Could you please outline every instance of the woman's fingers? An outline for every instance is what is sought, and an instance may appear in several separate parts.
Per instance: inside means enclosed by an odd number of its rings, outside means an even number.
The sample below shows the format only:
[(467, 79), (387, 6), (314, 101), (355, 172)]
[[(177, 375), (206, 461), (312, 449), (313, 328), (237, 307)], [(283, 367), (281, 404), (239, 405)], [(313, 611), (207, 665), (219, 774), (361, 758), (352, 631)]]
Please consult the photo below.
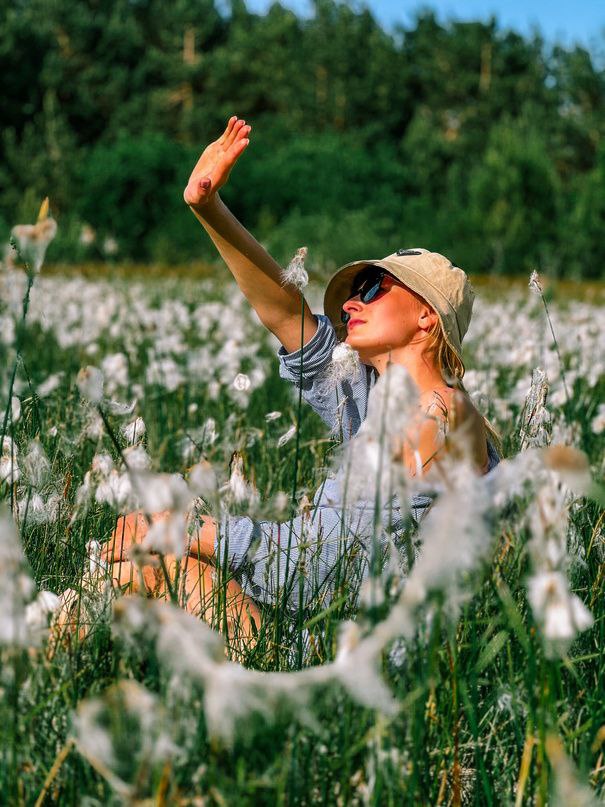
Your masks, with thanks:
[(239, 132), (245, 127), (245, 121), (238, 119), (231, 129), (223, 145), (223, 149), (227, 150), (232, 146), (238, 136)]
[[(237, 160), (251, 141), (246, 137), (240, 137), (234, 141), (232, 145), (225, 151), (225, 159), (223, 165), (223, 169), (228, 175)], [(249, 133), (249, 127), (245, 127), (239, 132)]]
[(236, 141), (230, 149), (228, 154), (234, 164), (236, 160), (246, 148), (250, 141), (246, 138)]
[(237, 120), (237, 116), (232, 116), (229, 120), (227, 124), (226, 128), (222, 136), (220, 137), (218, 142), (222, 145), (230, 133)]

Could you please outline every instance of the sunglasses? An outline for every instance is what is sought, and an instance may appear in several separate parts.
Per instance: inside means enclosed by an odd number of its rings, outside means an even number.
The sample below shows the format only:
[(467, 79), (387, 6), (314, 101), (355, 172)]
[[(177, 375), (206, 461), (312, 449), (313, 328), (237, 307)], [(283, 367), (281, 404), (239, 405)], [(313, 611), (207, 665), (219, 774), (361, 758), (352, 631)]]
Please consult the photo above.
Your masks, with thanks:
[[(355, 278), (352, 285), (350, 294), (346, 299), (348, 300), (358, 295), (360, 296), (360, 300), (365, 304), (369, 303), (375, 299), (381, 290), (382, 282), (385, 276), (393, 277), (388, 271), (368, 267), (360, 272)], [(341, 319), (344, 324), (347, 324), (352, 315), (341, 309)]]

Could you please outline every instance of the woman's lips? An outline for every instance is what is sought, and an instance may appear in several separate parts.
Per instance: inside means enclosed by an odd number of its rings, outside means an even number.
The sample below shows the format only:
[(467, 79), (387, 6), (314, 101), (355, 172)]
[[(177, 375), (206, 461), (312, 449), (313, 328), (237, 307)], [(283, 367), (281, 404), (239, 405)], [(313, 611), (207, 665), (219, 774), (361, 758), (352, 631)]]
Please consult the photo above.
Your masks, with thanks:
[(364, 321), (357, 319), (352, 319), (348, 322), (347, 327), (349, 331), (354, 325), (358, 324), (362, 324), (366, 321)]

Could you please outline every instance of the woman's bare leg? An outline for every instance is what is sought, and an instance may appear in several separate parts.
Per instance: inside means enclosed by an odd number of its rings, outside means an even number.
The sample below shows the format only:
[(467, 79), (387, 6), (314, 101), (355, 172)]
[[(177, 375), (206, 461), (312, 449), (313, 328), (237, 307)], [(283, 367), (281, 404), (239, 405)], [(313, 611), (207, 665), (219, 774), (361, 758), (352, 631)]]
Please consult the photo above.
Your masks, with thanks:
[[(256, 603), (244, 593), (240, 585), (233, 578), (218, 586), (218, 572), (214, 565), (214, 544), (217, 524), (209, 515), (201, 518), (197, 534), (190, 544), (189, 553), (178, 562), (174, 556), (165, 556), (164, 562), (173, 590), (177, 595), (179, 604), (187, 610), (220, 630), (224, 629), (223, 612), (226, 616), (228, 640), (243, 640), (249, 648), (256, 643), (255, 637), (261, 623), (261, 615)], [(135, 564), (128, 559), (131, 550), (143, 540), (148, 528), (148, 520), (139, 510), (118, 518), (114, 532), (103, 548), (101, 558), (110, 565), (114, 585), (120, 588), (124, 594), (141, 592), (148, 596), (169, 598), (169, 591), (159, 557), (150, 562)], [(151, 516), (152, 522), (162, 518), (168, 513), (156, 513)], [(221, 606), (220, 613), (214, 614), (220, 602)]]
[[(227, 623), (227, 639), (237, 645), (244, 642), (247, 647), (254, 646), (261, 621), (260, 612), (255, 602), (245, 594), (237, 581), (231, 578), (219, 593), (217, 569), (210, 564), (189, 556), (184, 557), (179, 563), (174, 556), (165, 556), (165, 563), (173, 589), (176, 584), (179, 604), (192, 614), (199, 617), (219, 630), (223, 631), (222, 609), (217, 612), (218, 605), (223, 599)], [(130, 561), (117, 561), (111, 566), (114, 583), (125, 594), (142, 592), (149, 596), (169, 599), (169, 593), (164, 573), (159, 565), (148, 564), (138, 567)]]

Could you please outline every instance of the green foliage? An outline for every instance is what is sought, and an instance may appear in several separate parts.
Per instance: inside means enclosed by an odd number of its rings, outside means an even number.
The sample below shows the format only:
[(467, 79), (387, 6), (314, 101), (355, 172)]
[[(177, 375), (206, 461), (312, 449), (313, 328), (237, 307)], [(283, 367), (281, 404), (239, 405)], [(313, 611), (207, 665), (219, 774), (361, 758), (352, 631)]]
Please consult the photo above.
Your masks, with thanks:
[(485, 237), (485, 255), (482, 268), (493, 266), (496, 272), (511, 273), (521, 270), (527, 271), (544, 263), (545, 250), (556, 239), (558, 187), (558, 181), (552, 164), (545, 151), (546, 143), (540, 133), (529, 125), (504, 122), (492, 129), (488, 145), (481, 161), (471, 176), (469, 192), (470, 211), (477, 229), (483, 230)]
[[(421, 11), (409, 27), (386, 33), (368, 10), (335, 0), (315, 0), (313, 17), (305, 19), (275, 2), (264, 16), (249, 12), (244, 2), (230, 3), (228, 12), (212, 0), (180, 0), (172, 4), (111, 0), (105, 3), (29, 0), (16, 4), (0, 0), (4, 23), (0, 32), (0, 66), (6, 79), (0, 106), (0, 221), (13, 221), (25, 198), (48, 196), (72, 249), (56, 244), (54, 256), (78, 260), (82, 252), (73, 236), (86, 223), (100, 234), (88, 257), (107, 257), (100, 245), (106, 236), (118, 240), (119, 258), (170, 260), (212, 256), (213, 248), (182, 203), (182, 189), (201, 149), (220, 134), (230, 114), (245, 117), (254, 127), (251, 145), (224, 191), (224, 199), (254, 234), (288, 252), (305, 242), (316, 259), (338, 265), (350, 257), (354, 243), (359, 256), (387, 254), (392, 244), (423, 244), (452, 255), (472, 271), (523, 272), (536, 265), (556, 275), (601, 277), (600, 196), (605, 118), (605, 71), (585, 48), (547, 47), (539, 36), (525, 38), (490, 21), (441, 23), (431, 11)], [(359, 222), (360, 230), (351, 241), (337, 234), (332, 244), (322, 234), (341, 229), (343, 220)]]
[(597, 154), (597, 163), (579, 189), (575, 206), (572, 212), (567, 230), (568, 239), (565, 250), (565, 256), (570, 275), (578, 277), (603, 278), (605, 271), (605, 243), (603, 239), (605, 231), (605, 143), (602, 143)]
[[(194, 156), (187, 147), (171, 142), (165, 135), (153, 133), (136, 137), (121, 135), (114, 144), (101, 143), (92, 148), (80, 166), (79, 185), (83, 191), (74, 206), (81, 220), (95, 223), (99, 238), (110, 236), (116, 237), (121, 253), (143, 260), (153, 257), (161, 259), (180, 258), (193, 252), (200, 241), (199, 232), (189, 224), (192, 217), (182, 202), (182, 190), (186, 182), (185, 168)], [(115, 210), (123, 211), (116, 218)]]

